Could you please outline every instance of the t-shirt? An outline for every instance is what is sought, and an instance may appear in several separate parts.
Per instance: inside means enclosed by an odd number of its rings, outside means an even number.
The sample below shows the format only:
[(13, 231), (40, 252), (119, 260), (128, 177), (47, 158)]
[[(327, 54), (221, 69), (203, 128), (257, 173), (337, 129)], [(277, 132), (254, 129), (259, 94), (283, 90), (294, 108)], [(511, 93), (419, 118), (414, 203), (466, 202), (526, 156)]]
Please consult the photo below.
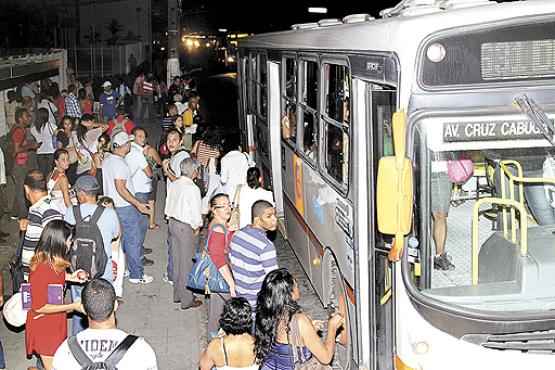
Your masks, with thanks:
[(184, 159), (190, 158), (190, 157), (189, 153), (185, 150), (183, 149), (173, 154), (170, 160), (170, 167), (176, 176), (177, 177), (181, 176), (181, 171), (180, 167), (181, 163)]
[[(81, 347), (93, 362), (99, 362), (104, 361), (115, 348), (124, 340), (127, 335), (124, 331), (117, 329), (91, 329), (89, 328), (77, 334), (77, 340)], [(128, 350), (117, 366), (119, 370), (158, 370), (156, 357), (155, 353), (150, 345), (142, 338), (138, 338)], [(53, 365), (53, 370), (78, 370), (81, 368), (71, 352), (66, 339), (59, 347), (54, 356)]]
[(224, 186), (224, 191), (231, 199), (234, 197), (237, 185), (246, 183), (247, 172), (249, 167), (249, 160), (247, 154), (234, 149), (221, 158), (221, 181)]
[[(112, 240), (116, 238), (119, 234), (120, 229), (119, 220), (115, 211), (110, 208), (105, 208), (97, 224), (102, 236), (104, 246), (108, 259), (104, 273), (102, 277), (108, 281), (112, 282), (112, 266), (111, 262), (112, 258)], [(80, 204), (81, 216), (84, 218), (91, 217), (98, 206), (95, 204)], [(72, 225), (76, 224), (75, 215), (74, 217), (73, 207), (68, 208), (64, 218), (66, 222)]]
[(133, 121), (129, 120), (122, 116), (117, 116), (117, 117), (109, 121), (108, 124), (107, 134), (109, 135), (113, 135), (113, 131), (116, 126), (116, 124), (120, 124), (123, 123), (123, 128), (126, 133), (130, 135), (135, 127), (136, 126)]
[(57, 106), (53, 103), (51, 102), (47, 99), (43, 99), (39, 104), (38, 102), (37, 108), (43, 108), (47, 110), (49, 114), (49, 118), (48, 121), (51, 125), (52, 127), (56, 128), (57, 124), (56, 113), (57, 115), (58, 110)]
[(152, 189), (152, 178), (146, 175), (144, 169), (149, 165), (143, 153), (143, 147), (135, 143), (131, 143), (131, 148), (130, 152), (126, 155), (125, 160), (129, 168), (131, 175), (131, 180), (133, 184), (135, 191), (139, 193), (149, 193)]
[(118, 91), (112, 90), (110, 94), (102, 93), (99, 99), (102, 109), (102, 113), (104, 117), (112, 118), (116, 116), (116, 106), (119, 96)]
[(113, 154), (106, 157), (103, 162), (103, 185), (104, 195), (111, 197), (114, 201), (115, 207), (122, 207), (131, 206), (131, 204), (121, 197), (115, 186), (115, 180), (125, 180), (127, 188), (132, 195), (135, 195), (135, 191), (131, 179), (131, 172), (124, 158), (118, 155)]
[(99, 137), (102, 135), (102, 128), (94, 128), (87, 131), (83, 140), (79, 141), (76, 131), (72, 132), (72, 136), (70, 144), (76, 147), (79, 152), (81, 159), (78, 163), (77, 174), (81, 174), (91, 169), (92, 168), (93, 160), (92, 155), (98, 152), (98, 145), (97, 145)]
[[(15, 144), (24, 145), (26, 141), (26, 132), (24, 128), (20, 127), (14, 127), (11, 132), (11, 140), (15, 150)], [(15, 155), (15, 163), (22, 166), (26, 164), (29, 157), (27, 151), (23, 151), (25, 152), (20, 152)]]
[[(242, 185), (241, 188), (239, 198), (240, 224), (240, 229), (252, 223), (252, 207), (255, 202), (259, 200), (265, 200), (273, 204), (274, 204), (273, 192), (261, 188), (253, 189), (246, 185)], [(234, 200), (234, 194), (230, 195), (230, 199)]]
[(48, 122), (40, 128), (40, 131), (33, 125), (30, 130), (36, 141), (41, 144), (39, 148), (37, 148), (36, 153), (39, 154), (51, 154), (55, 151), (53, 139), (57, 130), (56, 126)]
[(261, 288), (263, 280), (268, 273), (278, 268), (275, 248), (273, 244), (267, 237), (265, 231), (251, 226), (247, 226), (234, 234), (230, 244), (230, 250), (229, 257), (234, 278), (235, 279), (237, 296), (246, 298), (254, 309), (256, 306), (257, 295)]

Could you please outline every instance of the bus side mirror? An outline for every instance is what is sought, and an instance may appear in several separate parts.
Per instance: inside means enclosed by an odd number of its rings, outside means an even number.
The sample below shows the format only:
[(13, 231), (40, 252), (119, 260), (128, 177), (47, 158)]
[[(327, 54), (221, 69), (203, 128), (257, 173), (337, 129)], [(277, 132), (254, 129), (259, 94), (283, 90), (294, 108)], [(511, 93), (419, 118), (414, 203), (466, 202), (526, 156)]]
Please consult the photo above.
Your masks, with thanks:
[(412, 224), (413, 190), (413, 175), (411, 162), (405, 155), (405, 120), (403, 112), (395, 112), (393, 119), (394, 140), (395, 150), (395, 156), (389, 156), (381, 158), (379, 162), (377, 188), (377, 213), (378, 229), (381, 233), (395, 236), (395, 241), (390, 251), (389, 258), (392, 262), (400, 259), (404, 243), (404, 236), (410, 232)]

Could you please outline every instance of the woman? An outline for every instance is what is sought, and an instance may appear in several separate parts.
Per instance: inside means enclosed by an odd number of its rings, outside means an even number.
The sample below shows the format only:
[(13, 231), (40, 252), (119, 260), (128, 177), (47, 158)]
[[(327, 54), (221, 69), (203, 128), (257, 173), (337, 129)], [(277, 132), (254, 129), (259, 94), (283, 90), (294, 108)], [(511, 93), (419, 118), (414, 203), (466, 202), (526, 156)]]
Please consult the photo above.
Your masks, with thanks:
[(252, 223), (252, 207), (255, 202), (259, 200), (265, 200), (273, 204), (274, 204), (273, 192), (263, 189), (263, 178), (258, 167), (252, 167), (247, 170), (247, 186), (241, 185), (236, 192), (233, 201), (235, 206), (239, 206), (240, 218), (240, 229)]
[(45, 108), (39, 108), (37, 111), (36, 118), (34, 124), (30, 130), (35, 139), (40, 145), (36, 151), (37, 155), (38, 169), (44, 174), (48, 174), (52, 167), (53, 155), (55, 149), (55, 137), (56, 127), (53, 127), (49, 120), (50, 112)]
[(231, 205), (228, 196), (222, 192), (212, 197), (210, 201), (210, 207), (208, 233), (206, 240), (208, 252), (212, 261), (230, 287), (230, 293), (214, 293), (210, 295), (208, 317), (208, 334), (216, 337), (218, 329), (218, 319), (222, 312), (225, 301), (235, 296), (235, 284), (228, 261), (229, 243), (232, 237), (233, 231), (228, 230), (227, 223), (231, 215)]
[(83, 88), (78, 91), (78, 97), (81, 110), (82, 114), (92, 114), (93, 112), (93, 101), (89, 98), (87, 96), (86, 90)]
[(69, 156), (69, 167), (66, 174), (70, 183), (72, 184), (76, 181), (77, 161), (77, 156), (75, 147), (71, 143), (71, 139), (73, 136), (74, 122), (73, 118), (68, 116), (64, 116), (59, 122), (56, 137), (57, 149), (67, 149)]
[(54, 168), (47, 178), (47, 185), (48, 191), (51, 196), (53, 206), (64, 216), (68, 207), (72, 206), (70, 191), (70, 185), (66, 173), (69, 167), (69, 155), (66, 149), (57, 149), (54, 153)]
[(258, 296), (256, 314), (256, 357), (262, 363), (261, 370), (294, 370), (295, 366), (291, 343), (289, 342), (291, 329), (290, 324), (296, 324), (302, 346), (297, 353), (309, 361), (313, 355), (322, 364), (329, 364), (333, 357), (335, 350), (337, 330), (344, 325), (344, 318), (338, 313), (333, 314), (328, 321), (328, 330), (324, 343), (319, 336), (314, 322), (301, 309), (298, 303), (300, 294), (297, 283), (291, 274), (286, 269), (282, 268), (271, 272), (265, 278)]
[[(55, 220), (48, 223), (44, 228), (30, 266), (29, 282), (31, 286), (31, 294), (32, 308), (27, 312), (26, 329), (26, 348), (28, 357), (34, 354), (39, 356), (46, 370), (51, 370), (54, 353), (67, 336), (67, 325), (66, 314), (73, 311), (83, 312), (80, 301), (69, 304), (48, 304), (50, 287), (63, 286), (67, 280), (78, 283), (86, 282), (87, 274), (82, 269), (70, 274), (65, 271), (70, 265), (66, 257), (72, 241), (72, 228), (62, 220)], [(60, 289), (61, 297), (63, 293)]]
[(256, 362), (255, 354), (254, 337), (250, 334), (252, 329), (252, 310), (250, 305), (245, 298), (232, 298), (225, 303), (222, 314), (219, 320), (220, 327), (226, 334), (213, 339), (201, 356), (200, 365), (200, 370), (209, 370), (214, 367), (218, 370), (230, 370), (235, 369), (254, 370), (258, 370), (259, 366)]
[(78, 164), (76, 173), (77, 177), (87, 174), (92, 176), (96, 176), (97, 167), (95, 167), (94, 158), (97, 152), (97, 145), (99, 137), (107, 130), (108, 126), (109, 125), (95, 122), (93, 115), (84, 114), (76, 128), (76, 134), (72, 136), (72, 143), (77, 150)]

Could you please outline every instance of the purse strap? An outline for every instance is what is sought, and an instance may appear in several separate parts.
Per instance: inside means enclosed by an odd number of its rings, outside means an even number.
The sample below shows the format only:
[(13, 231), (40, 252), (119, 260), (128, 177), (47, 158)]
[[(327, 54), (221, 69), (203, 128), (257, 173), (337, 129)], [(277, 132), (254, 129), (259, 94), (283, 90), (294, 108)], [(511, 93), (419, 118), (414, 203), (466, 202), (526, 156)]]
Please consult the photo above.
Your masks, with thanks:
[(240, 193), (242, 188), (242, 184), (238, 184), (236, 189), (233, 200), (233, 205), (234, 207), (238, 207), (239, 206), (240, 198)]

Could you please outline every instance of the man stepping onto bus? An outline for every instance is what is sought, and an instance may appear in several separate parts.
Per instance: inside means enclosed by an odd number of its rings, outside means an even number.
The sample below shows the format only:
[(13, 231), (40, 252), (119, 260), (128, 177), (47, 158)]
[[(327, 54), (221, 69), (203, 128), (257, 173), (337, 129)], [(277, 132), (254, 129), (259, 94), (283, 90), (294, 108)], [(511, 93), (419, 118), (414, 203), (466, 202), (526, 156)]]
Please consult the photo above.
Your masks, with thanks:
[(262, 285), (263, 280), (268, 273), (278, 268), (277, 262), (276, 251), (273, 242), (269, 240), (266, 233), (277, 229), (277, 219), (275, 209), (272, 204), (264, 200), (259, 200), (252, 205), (252, 224), (245, 227), (236, 232), (233, 237), (230, 244), (230, 261), (232, 270), (236, 284), (236, 295), (247, 299), (252, 307), (256, 307), (257, 295)]

